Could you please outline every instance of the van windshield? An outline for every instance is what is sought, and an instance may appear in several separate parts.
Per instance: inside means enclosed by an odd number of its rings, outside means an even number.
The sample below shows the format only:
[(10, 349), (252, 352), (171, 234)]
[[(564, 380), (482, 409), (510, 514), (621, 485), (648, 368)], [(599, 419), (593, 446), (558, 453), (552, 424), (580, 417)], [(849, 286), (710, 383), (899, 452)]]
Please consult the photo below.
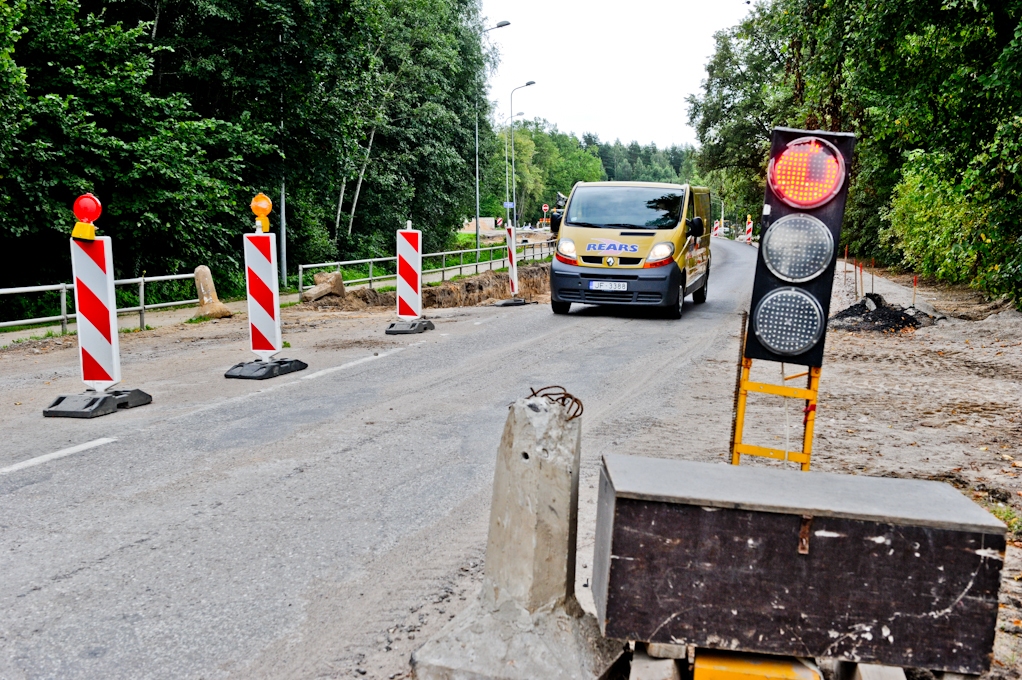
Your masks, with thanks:
[(651, 187), (611, 186), (581, 186), (576, 189), (571, 199), (565, 221), (569, 225), (602, 228), (672, 229), (679, 224), (686, 191), (682, 188), (675, 189)]

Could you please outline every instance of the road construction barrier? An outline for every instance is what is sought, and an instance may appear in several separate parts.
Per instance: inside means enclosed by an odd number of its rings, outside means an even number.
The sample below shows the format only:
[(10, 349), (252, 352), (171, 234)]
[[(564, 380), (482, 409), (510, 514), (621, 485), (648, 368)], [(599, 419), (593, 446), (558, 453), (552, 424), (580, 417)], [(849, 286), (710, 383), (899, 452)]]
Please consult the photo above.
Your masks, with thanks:
[(82, 379), (92, 390), (103, 391), (121, 381), (111, 238), (103, 236), (90, 241), (70, 238), (76, 307), (78, 311), (78, 340)]
[(70, 242), (76, 306), (78, 310), (78, 339), (80, 366), (83, 380), (89, 389), (86, 393), (77, 395), (60, 395), (43, 410), (43, 417), (92, 418), (113, 413), (123, 408), (133, 408), (151, 403), (153, 397), (140, 390), (109, 390), (121, 380), (112, 246), (110, 237), (97, 237), (94, 223), (103, 210), (100, 202), (92, 193), (78, 197), (73, 206), (73, 211), (78, 220), (73, 230)]
[(753, 227), (753, 223), (750, 215), (747, 220), (746, 225), (746, 231), (745, 238), (746, 242), (750, 244), (752, 243)]
[(262, 359), (267, 360), (282, 349), (282, 342), (279, 309), (279, 296), (276, 264), (277, 260), (276, 240), (273, 234), (254, 233), (244, 235), (244, 252), (246, 268), (246, 280), (250, 334), (250, 349)]
[(517, 296), (519, 291), (519, 285), (517, 272), (516, 243), (517, 245), (516, 228), (512, 225), (506, 226), (506, 235), (508, 254), (508, 268), (510, 285), (510, 289), (512, 296)]
[(422, 307), (421, 282), (422, 265), (421, 250), (422, 240), (420, 231), (411, 229), (411, 221), (408, 221), (406, 229), (397, 231), (397, 316), (404, 321), (420, 318)]

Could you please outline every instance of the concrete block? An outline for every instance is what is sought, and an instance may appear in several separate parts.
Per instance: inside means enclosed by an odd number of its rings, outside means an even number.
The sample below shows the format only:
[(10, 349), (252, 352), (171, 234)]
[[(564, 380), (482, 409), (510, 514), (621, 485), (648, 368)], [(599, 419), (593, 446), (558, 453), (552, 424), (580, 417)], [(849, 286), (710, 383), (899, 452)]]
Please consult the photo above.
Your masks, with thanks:
[(646, 647), (646, 651), (648, 655), (654, 658), (667, 659), (683, 659), (692, 660), (694, 657), (694, 647), (682, 644), (656, 643), (649, 643)]
[(682, 680), (676, 660), (669, 658), (655, 658), (640, 649), (636, 649), (633, 655), (630, 669), (629, 680)]
[(199, 304), (195, 317), (222, 318), (232, 317), (232, 313), (218, 298), (210, 269), (204, 265), (195, 268), (195, 282)]
[(346, 296), (346, 289), (343, 280), (342, 274), (338, 272), (321, 272), (314, 274), (314, 281), (316, 285), (303, 291), (301, 296), (303, 301), (314, 301), (327, 295), (335, 295), (342, 298)]
[(889, 666), (870, 664), (864, 664), (858, 663), (852, 675), (852, 680), (906, 680), (906, 674), (902, 668)]
[(623, 652), (623, 643), (602, 638), (594, 616), (584, 614), (574, 597), (578, 480), (581, 429), (579, 420), (569, 420), (564, 406), (538, 397), (518, 400), (510, 409), (498, 452), (482, 589), (476, 601), (412, 655), (411, 664), (418, 680), (561, 680), (598, 679)]
[(493, 600), (511, 597), (531, 612), (563, 602), (570, 594), (573, 598), (576, 543), (578, 480), (581, 427), (579, 419), (568, 421), (562, 407), (541, 398), (518, 401), (510, 410), (497, 457), (484, 573), (491, 592), (483, 592)]

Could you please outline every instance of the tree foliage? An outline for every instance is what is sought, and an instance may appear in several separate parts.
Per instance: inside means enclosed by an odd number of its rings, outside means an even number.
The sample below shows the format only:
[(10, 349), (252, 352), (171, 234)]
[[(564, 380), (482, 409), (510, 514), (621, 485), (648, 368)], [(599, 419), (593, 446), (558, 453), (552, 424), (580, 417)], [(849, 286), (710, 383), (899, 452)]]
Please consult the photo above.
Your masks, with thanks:
[(250, 198), (260, 190), (274, 198), (273, 227), (279, 226), (281, 184), (286, 185), (289, 264), (392, 252), (394, 232), (409, 219), (426, 233), (426, 247), (442, 246), (471, 209), (475, 118), (478, 107), (484, 140), (489, 133), (484, 74), (491, 60), (481, 40), (477, 0), (32, 0), (0, 3), (0, 119), (0, 244), (18, 266), (0, 271), (0, 286), (67, 281), (69, 271), (67, 239), (74, 219), (69, 209), (76, 195), (90, 190), (104, 202), (99, 231), (115, 237), (115, 269), (118, 276), (172, 273), (208, 263), (221, 283), (240, 285), (240, 235), (251, 228)]
[(879, 3), (868, 0), (774, 0), (760, 3), (739, 26), (717, 34), (717, 46), (702, 92), (690, 100), (690, 116), (700, 135), (702, 167), (712, 176), (718, 176), (750, 204), (762, 186), (769, 128), (776, 125), (854, 131), (859, 139), (843, 236), (855, 254), (906, 264), (946, 280), (969, 281), (994, 295), (1022, 293), (1022, 206), (1019, 202), (1022, 98), (1022, 3), (1018, 0), (895, 0)]
[[(605, 175), (598, 150), (594, 144), (584, 144), (575, 134), (562, 132), (545, 120), (539, 119), (514, 125), (514, 166), (519, 222), (533, 223), (543, 216), (542, 204), (554, 205), (558, 191), (567, 195), (575, 183), (581, 181), (598, 181)], [(493, 217), (503, 217), (505, 196), (510, 200), (511, 130), (508, 125), (497, 129), (497, 135), (487, 149), (486, 171), (481, 194), (481, 215)], [(508, 160), (505, 167), (505, 150)]]

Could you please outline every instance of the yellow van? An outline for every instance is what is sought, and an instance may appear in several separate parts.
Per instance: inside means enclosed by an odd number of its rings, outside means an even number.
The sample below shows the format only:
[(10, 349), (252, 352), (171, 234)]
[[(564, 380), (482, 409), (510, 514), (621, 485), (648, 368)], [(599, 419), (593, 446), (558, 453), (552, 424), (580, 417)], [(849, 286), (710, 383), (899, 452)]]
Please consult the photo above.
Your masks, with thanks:
[(695, 303), (706, 302), (710, 269), (710, 236), (707, 227), (710, 217), (710, 193), (707, 188), (673, 184), (644, 182), (580, 182), (574, 186), (563, 211), (552, 214), (551, 227), (558, 239), (555, 258), (551, 265), (551, 304), (554, 314), (567, 314), (572, 303), (654, 306), (662, 308), (669, 318), (680, 318), (684, 297), (691, 293)]

